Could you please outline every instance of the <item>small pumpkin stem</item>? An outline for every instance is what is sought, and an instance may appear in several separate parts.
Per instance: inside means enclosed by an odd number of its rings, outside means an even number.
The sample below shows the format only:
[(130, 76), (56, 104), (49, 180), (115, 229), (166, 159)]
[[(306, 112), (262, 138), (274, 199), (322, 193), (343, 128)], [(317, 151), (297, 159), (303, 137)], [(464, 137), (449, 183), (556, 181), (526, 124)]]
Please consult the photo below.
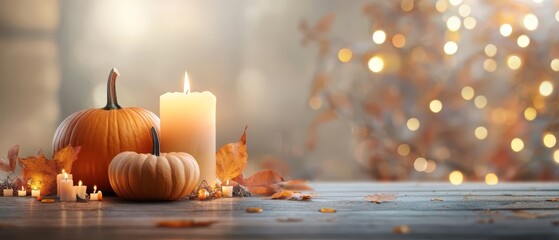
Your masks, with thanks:
[(153, 127), (151, 128), (152, 138), (152, 155), (159, 156), (160, 156), (160, 146), (159, 137), (158, 137), (156, 129)]
[(118, 103), (117, 101), (116, 88), (116, 80), (119, 75), (118, 71), (116, 68), (112, 68), (108, 78), (107, 89), (107, 105), (102, 109), (109, 110), (121, 109), (121, 107)]

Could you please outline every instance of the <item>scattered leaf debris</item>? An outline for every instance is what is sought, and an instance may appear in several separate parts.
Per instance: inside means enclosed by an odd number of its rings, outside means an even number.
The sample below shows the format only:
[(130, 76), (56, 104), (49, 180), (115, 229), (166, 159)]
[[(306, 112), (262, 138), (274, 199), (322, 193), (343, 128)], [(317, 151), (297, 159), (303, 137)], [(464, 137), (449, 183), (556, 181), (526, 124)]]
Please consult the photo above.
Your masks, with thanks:
[(284, 190), (276, 193), (271, 196), (271, 199), (284, 199), (300, 201), (307, 201), (311, 200), (314, 196), (314, 194), (304, 194), (300, 192), (296, 192)]
[(407, 234), (411, 232), (411, 228), (407, 225), (398, 225), (393, 228), (393, 232), (399, 234)]
[(258, 207), (249, 207), (244, 210), (248, 213), (262, 213), (263, 211), (263, 209)]
[(371, 202), (374, 203), (379, 204), (383, 202), (391, 201), (396, 200), (397, 196), (397, 193), (390, 193), (392, 194), (386, 193), (381, 193), (379, 194), (374, 194), (366, 196), (366, 200)]
[(550, 199), (545, 200), (548, 202), (559, 202), (559, 198), (554, 198)]

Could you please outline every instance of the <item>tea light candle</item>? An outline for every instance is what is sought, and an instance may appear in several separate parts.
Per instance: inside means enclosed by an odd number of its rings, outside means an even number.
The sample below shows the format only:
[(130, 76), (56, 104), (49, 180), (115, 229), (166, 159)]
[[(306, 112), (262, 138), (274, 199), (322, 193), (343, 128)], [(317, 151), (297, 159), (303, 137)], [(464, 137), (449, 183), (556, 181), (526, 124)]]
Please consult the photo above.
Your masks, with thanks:
[(86, 192), (87, 186), (83, 185), (81, 179), (78, 184), (78, 186), (74, 186), (74, 189), (75, 193), (79, 198), (84, 199), (86, 198)]
[(20, 190), (18, 190), (18, 195), (19, 197), (23, 197), (26, 196), (26, 192), (23, 186), (22, 185), (22, 189)]
[(13, 195), (13, 189), (9, 188), (5, 189), (3, 189), (3, 196), (6, 197), (12, 197)]
[(160, 96), (161, 141), (161, 148), (162, 152), (185, 152), (191, 154), (196, 160), (200, 169), (200, 178), (199, 183), (205, 179), (209, 186), (214, 186), (216, 181), (216, 97), (210, 92), (206, 91), (201, 93), (197, 92), (190, 92), (190, 86), (187, 73), (185, 71), (184, 92), (166, 93)]
[(229, 180), (228, 182), (227, 180), (226, 185), (222, 186), (222, 189), (223, 197), (227, 197), (229, 198), (233, 197), (233, 186), (229, 186)]
[(68, 174), (66, 173), (64, 173), (64, 178), (60, 183), (60, 201), (67, 202), (72, 201), (75, 197), (74, 187), (73, 184), (73, 180), (68, 178)]
[(90, 201), (96, 201), (100, 200), (98, 198), (98, 193), (96, 193), (97, 191), (97, 187), (98, 186), (94, 185), (94, 190), (91, 194), (90, 192)]
[[(64, 174), (66, 173), (64, 169), (63, 169), (61, 174), (58, 174), (57, 177), (57, 196), (60, 196), (60, 183), (63, 179), (64, 181), (65, 176)], [(67, 178), (71, 180), (73, 179), (72, 176), (72, 174), (67, 174)]]
[(36, 197), (40, 196), (40, 190), (36, 188), (37, 189), (32, 189), (31, 195), (32, 197)]

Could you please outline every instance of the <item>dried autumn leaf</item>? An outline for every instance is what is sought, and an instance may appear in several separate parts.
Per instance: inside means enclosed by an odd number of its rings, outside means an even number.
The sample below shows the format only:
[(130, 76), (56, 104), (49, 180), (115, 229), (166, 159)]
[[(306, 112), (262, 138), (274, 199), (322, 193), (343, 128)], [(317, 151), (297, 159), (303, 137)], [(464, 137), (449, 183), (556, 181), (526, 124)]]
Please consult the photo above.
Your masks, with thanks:
[(239, 141), (235, 143), (230, 143), (225, 145), (220, 148), (216, 154), (216, 174), (218, 178), (224, 181), (233, 179), (242, 173), (247, 164), (247, 159), (248, 155), (246, 149), (246, 133), (247, 127), (245, 127), (244, 133)]
[(324, 213), (336, 213), (337, 211), (336, 209), (332, 208), (321, 208), (320, 207), (319, 212)]
[(559, 202), (559, 198), (554, 198), (550, 199), (548, 199), (545, 201), (552, 202)]
[(398, 194), (393, 194), (382, 193), (378, 194), (368, 195), (366, 198), (366, 200), (374, 203), (379, 204), (383, 202), (391, 201), (396, 200), (397, 196), (396, 195)]
[(281, 191), (276, 193), (271, 196), (271, 199), (286, 199), (290, 198), (293, 194), (293, 192), (291, 191)]
[(393, 228), (393, 232), (395, 233), (402, 234), (407, 234), (411, 232), (411, 228), (407, 225), (398, 225)]
[(280, 183), (280, 186), (285, 190), (304, 191), (313, 190), (313, 188), (308, 185), (308, 181), (299, 179), (292, 179), (294, 180), (290, 180)]
[(251, 193), (255, 195), (268, 196), (272, 195), (280, 190), (280, 183), (285, 181), (277, 172), (270, 170), (264, 170), (257, 172), (248, 178), (244, 178), (244, 175), (241, 175), (233, 180), (237, 181), (241, 185), (246, 187)]
[(258, 207), (249, 207), (244, 210), (248, 213), (259, 213), (263, 212), (263, 209)]
[(314, 196), (314, 194), (304, 194), (300, 192), (296, 192), (284, 190), (282, 191), (280, 191), (272, 195), (271, 199), (284, 199), (302, 201), (306, 201), (311, 200)]
[(18, 160), (19, 145), (15, 145), (8, 150), (8, 155), (7, 153), (8, 160), (0, 159), (0, 169), (1, 171), (10, 172), (14, 172), (16, 168), (16, 164)]
[(168, 221), (161, 221), (157, 223), (157, 227), (172, 228), (187, 228), (204, 227), (208, 227), (218, 222), (213, 220), (208, 221), (204, 221), (184, 220), (170, 220)]
[(19, 163), (23, 168), (24, 182), (28, 182), (31, 180), (38, 185), (43, 195), (48, 195), (56, 193), (56, 177), (63, 169), (70, 173), (73, 162), (77, 160), (77, 156), (81, 148), (77, 147), (68, 146), (55, 153), (53, 160), (48, 160), (43, 154), (20, 159)]

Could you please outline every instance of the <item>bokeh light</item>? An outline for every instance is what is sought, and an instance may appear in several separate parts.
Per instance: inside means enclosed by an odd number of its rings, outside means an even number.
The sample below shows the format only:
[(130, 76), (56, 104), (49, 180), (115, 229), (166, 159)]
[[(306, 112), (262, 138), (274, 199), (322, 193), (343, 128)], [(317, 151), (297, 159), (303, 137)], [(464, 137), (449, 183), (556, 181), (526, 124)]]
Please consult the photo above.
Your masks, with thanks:
[(426, 159), (422, 157), (418, 157), (414, 162), (414, 169), (419, 172), (422, 172), (426, 170), (427, 166), (427, 161)]
[(527, 107), (524, 111), (524, 116), (526, 120), (530, 121), (534, 120), (537, 116), (537, 110), (532, 107)]
[(475, 137), (480, 140), (486, 139), (488, 135), (488, 132), (486, 128), (482, 126), (480, 126), (476, 128), (474, 132)]
[(519, 152), (523, 150), (524, 146), (524, 141), (519, 138), (514, 138), (511, 142), (511, 149), (515, 152)]
[(435, 99), (431, 101), (429, 105), (430, 110), (434, 113), (437, 113), (441, 111), (443, 107), (441, 100)]
[(373, 42), (377, 44), (381, 44), (385, 42), (386, 38), (386, 33), (382, 30), (378, 30), (374, 32), (372, 36)]
[(466, 100), (471, 100), (475, 96), (475, 92), (473, 88), (469, 86), (466, 86), (462, 88), (461, 92), (461, 96)]
[(464, 177), (462, 173), (463, 172), (458, 171), (454, 171), (449, 174), (449, 180), (451, 184), (455, 185), (459, 185), (463, 183)]
[(497, 175), (494, 173), (489, 173), (485, 175), (485, 183), (488, 185), (494, 185), (498, 184), (499, 180)]
[(510, 69), (514, 70), (519, 69), (522, 63), (521, 58), (515, 55), (512, 55), (507, 58), (507, 64)]
[(416, 131), (420, 126), (420, 123), (418, 119), (416, 118), (410, 118), (409, 120), (408, 118), (407, 125), (408, 129), (412, 131)]
[(523, 24), (526, 29), (532, 31), (536, 30), (538, 27), (539, 22), (537, 17), (533, 14), (530, 13), (525, 16), (523, 20)]
[(411, 150), (409, 145), (407, 144), (400, 144), (397, 149), (398, 152), (401, 156), (405, 156), (409, 155), (409, 154)]
[(501, 25), (499, 30), (502, 36), (507, 37), (511, 35), (513, 30), (511, 25), (509, 24), (503, 24)]
[(548, 96), (552, 94), (554, 88), (551, 82), (546, 80), (546, 81), (541, 82), (541, 84), (539, 86), (539, 93), (543, 96)]
[(347, 48), (343, 48), (338, 51), (338, 58), (340, 62), (345, 63), (349, 62), (352, 58), (352, 56), (353, 54), (351, 50)]
[(543, 136), (542, 140), (544, 145), (548, 148), (553, 148), (556, 144), (556, 138), (553, 134), (549, 133), (547, 133)]
[(368, 62), (368, 66), (371, 71), (375, 73), (377, 73), (381, 72), (384, 68), (384, 61), (381, 57), (377, 56), (373, 56)]

